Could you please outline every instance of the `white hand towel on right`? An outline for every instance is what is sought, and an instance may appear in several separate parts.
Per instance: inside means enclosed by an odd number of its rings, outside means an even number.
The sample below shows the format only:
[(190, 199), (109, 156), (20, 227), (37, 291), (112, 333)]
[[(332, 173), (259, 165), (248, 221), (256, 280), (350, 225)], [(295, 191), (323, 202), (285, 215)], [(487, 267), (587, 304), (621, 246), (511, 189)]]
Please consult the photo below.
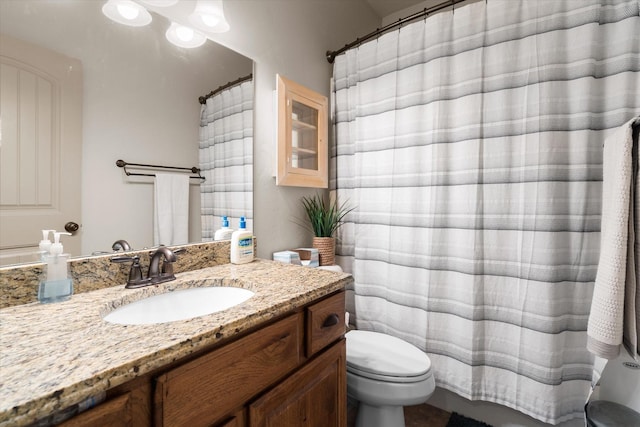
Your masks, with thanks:
[(638, 175), (638, 155), (633, 143), (633, 125), (640, 118), (635, 118), (626, 123), (605, 140), (603, 151), (603, 166), (601, 240), (600, 255), (587, 331), (588, 336), (587, 347), (593, 354), (609, 360), (617, 357), (622, 343), (635, 359), (638, 354), (638, 330), (640, 314), (636, 305), (639, 296), (637, 292), (637, 254), (635, 250), (636, 234), (638, 199), (640, 195), (637, 181)]

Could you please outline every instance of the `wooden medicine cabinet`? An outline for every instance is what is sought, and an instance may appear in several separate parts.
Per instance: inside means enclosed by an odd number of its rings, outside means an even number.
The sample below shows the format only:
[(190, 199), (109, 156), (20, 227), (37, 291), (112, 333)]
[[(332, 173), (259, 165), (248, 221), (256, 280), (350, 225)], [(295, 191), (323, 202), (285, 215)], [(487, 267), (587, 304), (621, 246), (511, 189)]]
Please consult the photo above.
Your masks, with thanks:
[(328, 188), (328, 129), (327, 108), (328, 102), (326, 97), (279, 75), (277, 75), (277, 110), (278, 114), (277, 133), (277, 148), (276, 185), (323, 188)]

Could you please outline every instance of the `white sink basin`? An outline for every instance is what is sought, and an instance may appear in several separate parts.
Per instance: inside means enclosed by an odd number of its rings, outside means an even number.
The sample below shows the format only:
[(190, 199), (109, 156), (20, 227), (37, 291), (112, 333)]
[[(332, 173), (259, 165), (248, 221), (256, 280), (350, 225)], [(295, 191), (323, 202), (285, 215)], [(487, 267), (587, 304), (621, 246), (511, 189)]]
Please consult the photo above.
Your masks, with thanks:
[(129, 325), (157, 324), (189, 319), (225, 310), (241, 303), (252, 297), (254, 293), (246, 289), (233, 287), (203, 287), (201, 288), (191, 288), (173, 291), (153, 296), (124, 305), (104, 316), (104, 320), (111, 323)]

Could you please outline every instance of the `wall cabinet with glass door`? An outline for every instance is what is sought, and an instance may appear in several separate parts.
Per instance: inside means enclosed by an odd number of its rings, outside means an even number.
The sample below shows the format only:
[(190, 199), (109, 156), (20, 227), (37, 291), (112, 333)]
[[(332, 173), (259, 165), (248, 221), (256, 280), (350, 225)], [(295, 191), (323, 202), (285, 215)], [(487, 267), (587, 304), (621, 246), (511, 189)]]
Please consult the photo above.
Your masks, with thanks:
[(326, 97), (279, 75), (277, 75), (277, 106), (278, 110), (277, 139), (277, 164), (276, 185), (324, 188), (328, 188), (328, 135), (327, 108), (328, 102)]

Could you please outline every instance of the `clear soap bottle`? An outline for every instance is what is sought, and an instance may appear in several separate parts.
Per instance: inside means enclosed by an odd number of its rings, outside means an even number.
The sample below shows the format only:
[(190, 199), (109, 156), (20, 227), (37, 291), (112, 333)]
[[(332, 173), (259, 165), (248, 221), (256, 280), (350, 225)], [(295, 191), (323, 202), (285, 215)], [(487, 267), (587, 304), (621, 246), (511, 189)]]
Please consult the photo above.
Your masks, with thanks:
[(70, 255), (62, 253), (63, 247), (59, 236), (63, 234), (70, 235), (70, 233), (60, 232), (54, 232), (54, 242), (51, 246), (49, 254), (44, 256), (44, 261), (46, 264), (46, 270), (44, 273), (44, 280), (39, 282), (38, 299), (40, 303), (50, 303), (68, 300), (73, 293), (73, 284), (71, 279), (68, 261)]

